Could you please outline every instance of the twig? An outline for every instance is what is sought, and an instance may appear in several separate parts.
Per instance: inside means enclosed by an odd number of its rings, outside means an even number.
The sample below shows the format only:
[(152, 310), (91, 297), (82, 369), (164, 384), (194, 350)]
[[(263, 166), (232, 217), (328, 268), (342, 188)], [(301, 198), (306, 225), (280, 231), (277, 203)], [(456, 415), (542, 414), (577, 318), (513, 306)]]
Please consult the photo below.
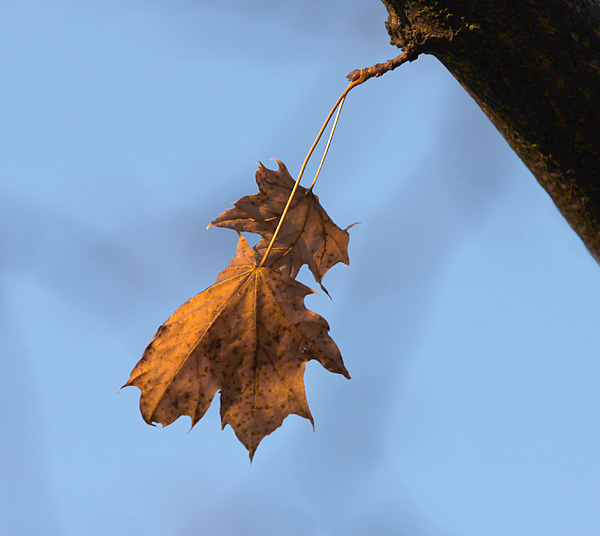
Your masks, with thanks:
[(398, 56), (383, 63), (379, 63), (367, 68), (355, 70), (348, 74), (347, 78), (352, 82), (358, 81), (359, 84), (373, 77), (379, 77), (388, 72), (398, 67), (407, 61), (411, 62), (418, 57), (419, 53), (414, 47), (406, 47), (404, 51)]

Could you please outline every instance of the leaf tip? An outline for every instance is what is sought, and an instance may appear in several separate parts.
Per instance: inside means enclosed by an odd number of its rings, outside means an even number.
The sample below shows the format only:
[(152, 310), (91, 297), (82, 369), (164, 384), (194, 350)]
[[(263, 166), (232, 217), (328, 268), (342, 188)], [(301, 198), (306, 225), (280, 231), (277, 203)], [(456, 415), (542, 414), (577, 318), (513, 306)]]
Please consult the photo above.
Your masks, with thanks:
[(275, 160), (277, 162), (278, 166), (278, 172), (285, 172), (289, 174), (289, 173), (284, 163), (280, 160), (276, 158), (272, 159)]
[(136, 387), (135, 386), (133, 383), (133, 379), (131, 376), (128, 381), (120, 387), (119, 392), (125, 388), (126, 387), (132, 386)]
[(363, 223), (361, 222), (354, 222), (354, 223), (346, 227), (344, 230), (346, 232), (350, 229), (356, 225), (359, 225)]
[[(332, 302), (332, 298), (328, 291), (320, 281), (319, 284), (321, 288), (329, 298)], [(313, 292), (317, 293), (314, 291), (313, 291)]]

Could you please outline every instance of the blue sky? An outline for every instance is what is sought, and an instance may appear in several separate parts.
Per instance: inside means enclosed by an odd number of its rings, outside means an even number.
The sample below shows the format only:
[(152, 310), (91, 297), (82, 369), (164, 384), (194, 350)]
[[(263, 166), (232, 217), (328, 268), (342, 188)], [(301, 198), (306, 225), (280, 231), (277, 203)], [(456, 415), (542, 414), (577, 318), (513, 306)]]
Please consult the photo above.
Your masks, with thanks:
[(182, 303), (211, 284), (236, 251), (236, 233), (205, 226), (240, 196), (255, 193), (256, 162), (279, 157), (294, 175), (331, 105), (346, 86), (346, 73), (398, 55), (384, 30), (385, 10), (378, 0), (339, 2), (232, 2), (121, 0), (89, 2), (24, 0), (4, 3), (0, 20), (0, 120), (0, 358), (2, 366), (0, 397), (5, 411), (0, 448), (0, 533), (8, 535), (301, 535), (360, 535), (463, 536), (596, 534), (600, 532), (600, 359), (600, 270), (538, 184), (464, 90), (433, 58), (426, 57), (352, 90), (315, 193), (341, 228), (360, 220), (351, 230), (350, 266), (337, 265), (323, 280), (333, 298), (309, 296), (305, 304), (326, 318), (353, 380), (348, 381), (310, 362), (304, 379), (317, 433), (306, 420), (293, 416), (261, 444), (252, 463), (230, 428), (220, 431), (217, 401), (190, 434), (187, 417), (164, 429), (146, 426), (138, 412), (139, 390), (119, 390), (160, 324)]

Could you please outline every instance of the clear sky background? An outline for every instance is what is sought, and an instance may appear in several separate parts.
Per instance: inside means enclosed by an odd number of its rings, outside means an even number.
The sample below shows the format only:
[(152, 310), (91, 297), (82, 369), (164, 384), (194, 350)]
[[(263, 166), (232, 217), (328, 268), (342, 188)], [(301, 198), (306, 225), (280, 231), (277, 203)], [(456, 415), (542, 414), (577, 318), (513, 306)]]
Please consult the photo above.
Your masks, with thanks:
[(384, 27), (387, 12), (378, 0), (333, 1), (69, 0), (0, 2), (0, 400), (3, 413), (0, 443), (0, 535), (100, 536), (104, 535), (311, 536), (348, 535), (467, 536), (600, 534), (600, 269), (530, 174), (464, 90), (435, 59), (426, 57), (355, 89), (348, 98), (316, 193), (336, 223), (351, 228), (350, 266), (337, 265), (323, 280), (333, 298), (309, 296), (305, 304), (326, 318), (353, 380), (329, 373), (313, 361), (306, 369), (307, 396), (317, 426), (293, 415), (259, 446), (253, 465), (230, 428), (220, 431), (217, 397), (208, 413), (190, 433), (188, 417), (164, 429), (145, 425), (138, 411), (139, 389), (119, 390), (160, 324), (184, 301), (211, 285), (236, 251), (235, 232), (205, 226), (239, 197), (255, 193), (256, 162), (279, 157), (295, 175), (328, 110), (346, 85), (345, 74), (396, 55)]

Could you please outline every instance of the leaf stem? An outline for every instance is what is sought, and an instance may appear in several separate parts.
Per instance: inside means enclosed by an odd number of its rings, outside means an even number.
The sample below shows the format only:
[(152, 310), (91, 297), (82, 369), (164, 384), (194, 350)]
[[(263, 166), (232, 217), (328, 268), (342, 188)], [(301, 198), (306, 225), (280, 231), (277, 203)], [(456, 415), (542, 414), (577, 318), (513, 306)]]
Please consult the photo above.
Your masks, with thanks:
[(309, 160), (334, 113), (338, 111), (324, 154), (314, 179), (308, 191), (311, 191), (316, 181), (328, 150), (343, 103), (349, 91), (358, 85), (373, 77), (378, 77), (394, 69), (408, 61), (412, 61), (418, 57), (419, 51), (414, 47), (406, 47), (403, 52), (399, 56), (384, 63), (380, 63), (368, 68), (353, 71), (346, 76), (350, 81), (350, 83), (337, 100), (328, 115), (309, 151), (304, 161), (281, 216), (279, 222), (261, 261), (258, 267), (263, 266), (274, 244), (297, 190)]
[(267, 257), (270, 252), (293, 200), (294, 195), (297, 190), (309, 160), (324, 132), (328, 124), (336, 110), (344, 100), (350, 90), (364, 81), (362, 80), (355, 80), (350, 82), (348, 86), (340, 96), (332, 108), (311, 147), (302, 165), (299, 173), (283, 211), (277, 227), (261, 261), (259, 267), (263, 266)]
[(345, 99), (345, 97), (340, 100), (340, 101), (334, 121), (327, 143), (320, 163), (317, 170), (314, 178), (310, 186), (307, 190), (307, 194), (311, 192), (316, 182), (319, 175), (330, 146), (339, 118)]

